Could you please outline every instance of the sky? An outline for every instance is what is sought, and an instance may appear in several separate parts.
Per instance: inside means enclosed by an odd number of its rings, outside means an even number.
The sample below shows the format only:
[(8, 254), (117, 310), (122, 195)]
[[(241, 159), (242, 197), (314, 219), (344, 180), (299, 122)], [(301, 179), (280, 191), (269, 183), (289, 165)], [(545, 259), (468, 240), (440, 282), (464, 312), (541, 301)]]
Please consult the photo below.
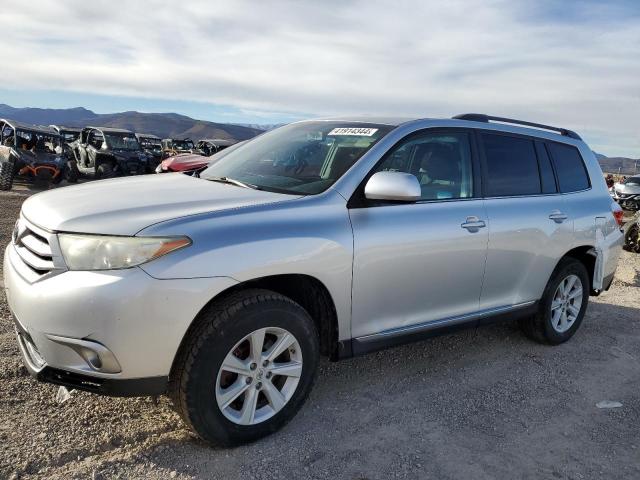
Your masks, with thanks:
[(19, 107), (85, 107), (101, 113), (131, 110), (150, 112), (172, 111), (202, 119), (221, 122), (270, 124), (321, 116), (357, 114), (427, 117), (449, 117), (458, 113), (478, 112), (567, 127), (580, 133), (594, 150), (612, 156), (640, 157), (640, 0), (614, 1), (481, 0), (349, 1), (342, 0), (253, 2), (240, 0), (199, 1), (1, 0), (0, 29), (2, 36), (0, 102)]

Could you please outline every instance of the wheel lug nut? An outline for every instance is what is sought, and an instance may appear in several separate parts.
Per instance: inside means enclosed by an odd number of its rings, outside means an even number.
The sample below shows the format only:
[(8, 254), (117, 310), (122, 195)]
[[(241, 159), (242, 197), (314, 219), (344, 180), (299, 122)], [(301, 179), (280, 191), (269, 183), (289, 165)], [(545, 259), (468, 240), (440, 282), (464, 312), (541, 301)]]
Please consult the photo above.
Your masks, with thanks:
[(272, 371), (271, 373), (270, 371), (266, 373), (266, 378), (268, 379), (272, 377)]
[(268, 360), (264, 360), (262, 363), (263, 368), (264, 367), (267, 367), (269, 363)]
[(257, 368), (257, 364), (255, 363), (251, 363), (250, 365), (250, 369), (253, 370), (255, 370)]
[(256, 389), (258, 390), (262, 388), (262, 382), (258, 382), (256, 385)]
[(253, 383), (252, 382), (252, 378), (251, 377), (247, 377), (246, 379), (246, 383), (249, 384)]

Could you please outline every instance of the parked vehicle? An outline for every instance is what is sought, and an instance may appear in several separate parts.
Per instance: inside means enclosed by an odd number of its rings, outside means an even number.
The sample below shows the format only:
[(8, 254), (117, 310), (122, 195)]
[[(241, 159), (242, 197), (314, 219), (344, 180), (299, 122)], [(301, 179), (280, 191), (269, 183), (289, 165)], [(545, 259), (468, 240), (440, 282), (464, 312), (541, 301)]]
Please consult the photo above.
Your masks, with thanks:
[(228, 147), (220, 147), (218, 151), (210, 156), (195, 154), (182, 154), (173, 156), (163, 160), (156, 168), (156, 173), (180, 172), (185, 173), (192, 173), (201, 170), (210, 164), (218, 160), (235, 149), (246, 141), (235, 143)]
[(135, 133), (136, 136), (144, 152), (148, 154), (150, 164), (149, 165), (150, 169), (155, 170), (156, 166), (162, 161), (163, 153), (162, 140), (157, 136), (150, 134), (143, 134)]
[(197, 142), (195, 146), (195, 150), (205, 156), (211, 156), (237, 143), (237, 140), (229, 139), (202, 139)]
[(195, 148), (194, 144), (192, 140), (188, 138), (184, 139), (167, 138), (162, 140), (163, 158), (168, 158), (168, 157), (184, 153), (193, 153)]
[(64, 167), (62, 141), (57, 131), (50, 127), (31, 125), (2, 118), (0, 122), (0, 190), (11, 190), (15, 175), (30, 177), (38, 183), (58, 183), (62, 178), (62, 171)]
[(624, 224), (625, 248), (627, 250), (636, 253), (640, 253), (640, 211), (638, 211), (631, 220)]
[(102, 179), (117, 176), (136, 175), (148, 173), (149, 167), (148, 156), (143, 151), (134, 133), (128, 130), (102, 127), (87, 127), (82, 130), (79, 138), (72, 144), (73, 160), (69, 160), (65, 178), (72, 183), (76, 182), (80, 176), (98, 179)]
[(328, 120), (297, 122), (268, 132), (227, 154), (197, 176), (163, 175), (90, 183), (40, 194), (25, 201), (4, 261), (4, 282), (26, 367), (39, 380), (107, 395), (168, 394), (187, 424), (207, 443), (229, 445), (251, 441), (278, 430), (300, 409), (314, 382), (320, 354), (338, 360), (464, 327), (474, 327), (499, 319), (518, 319), (527, 336), (553, 346), (569, 340), (582, 323), (589, 298), (610, 287), (622, 245), (621, 209), (609, 196), (596, 157), (578, 135), (569, 130), (485, 115), (469, 114), (446, 120)]
[(621, 182), (615, 184), (613, 188), (613, 198), (620, 204), (622, 208), (633, 211), (637, 211), (640, 210), (640, 175), (636, 175), (628, 177)]

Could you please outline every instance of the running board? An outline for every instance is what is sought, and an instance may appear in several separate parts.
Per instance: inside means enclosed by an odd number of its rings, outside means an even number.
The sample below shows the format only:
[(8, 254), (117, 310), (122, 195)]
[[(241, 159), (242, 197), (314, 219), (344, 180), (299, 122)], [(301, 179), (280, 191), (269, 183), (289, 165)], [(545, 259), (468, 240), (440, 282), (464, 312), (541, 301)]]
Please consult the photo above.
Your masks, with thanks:
[(412, 342), (418, 341), (468, 328), (472, 328), (503, 321), (514, 320), (534, 315), (538, 308), (538, 301), (532, 301), (514, 305), (494, 308), (459, 316), (413, 325), (391, 329), (377, 333), (354, 338), (350, 341), (342, 341), (340, 358), (346, 358)]

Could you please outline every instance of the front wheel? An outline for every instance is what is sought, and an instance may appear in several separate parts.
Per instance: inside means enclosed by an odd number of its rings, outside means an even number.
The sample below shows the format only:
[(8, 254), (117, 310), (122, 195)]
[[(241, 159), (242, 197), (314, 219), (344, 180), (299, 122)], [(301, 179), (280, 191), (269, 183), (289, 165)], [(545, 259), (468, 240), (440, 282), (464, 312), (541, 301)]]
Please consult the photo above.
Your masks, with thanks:
[(11, 190), (13, 182), (14, 174), (14, 162), (11, 160), (3, 162), (0, 162), (0, 190), (6, 191)]
[(567, 341), (572, 337), (579, 327), (584, 317), (589, 299), (590, 283), (588, 273), (583, 263), (573, 258), (568, 257), (560, 261), (553, 273), (546, 287), (536, 315), (531, 318), (523, 319), (520, 324), (525, 334), (529, 337), (541, 343), (556, 345)]
[(214, 445), (233, 445), (251, 442), (276, 431), (287, 423), (302, 406), (315, 380), (319, 355), (318, 335), (313, 321), (303, 308), (288, 298), (267, 290), (251, 290), (231, 295), (220, 302), (213, 303), (199, 317), (181, 347), (171, 373), (169, 390), (175, 409), (200, 438)]

